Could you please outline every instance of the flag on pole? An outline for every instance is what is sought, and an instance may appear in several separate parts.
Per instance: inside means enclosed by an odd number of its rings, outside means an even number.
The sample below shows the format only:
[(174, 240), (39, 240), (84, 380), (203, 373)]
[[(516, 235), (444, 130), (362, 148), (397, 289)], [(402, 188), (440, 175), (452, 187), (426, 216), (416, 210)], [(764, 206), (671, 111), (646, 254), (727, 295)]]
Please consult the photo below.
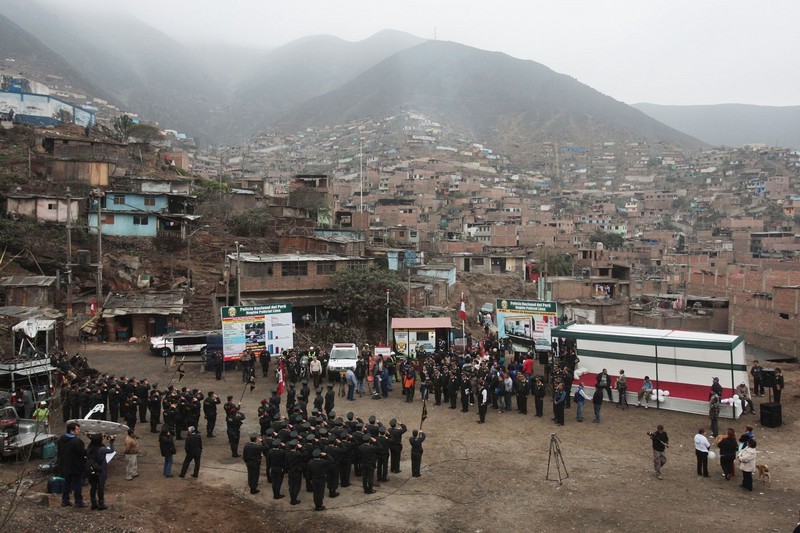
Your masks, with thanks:
[(281, 358), (277, 375), (278, 385), (278, 394), (281, 395), (283, 394), (285, 387), (285, 367), (283, 358)]
[(420, 430), (421, 430), (423, 423), (426, 419), (428, 415), (427, 409), (426, 402), (427, 401), (423, 400), (422, 414), (421, 415)]
[(465, 322), (467, 317), (466, 310), (466, 304), (465, 299), (463, 291), (461, 295), (461, 296), (459, 312), (462, 322)]

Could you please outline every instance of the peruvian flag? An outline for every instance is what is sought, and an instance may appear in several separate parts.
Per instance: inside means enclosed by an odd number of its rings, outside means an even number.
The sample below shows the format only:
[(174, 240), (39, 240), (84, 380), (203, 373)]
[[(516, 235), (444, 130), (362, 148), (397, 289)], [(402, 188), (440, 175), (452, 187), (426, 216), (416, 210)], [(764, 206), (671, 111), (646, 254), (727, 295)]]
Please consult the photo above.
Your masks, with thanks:
[(459, 312), (462, 322), (465, 322), (467, 317), (466, 310), (466, 304), (465, 299), (463, 291), (461, 295), (461, 296)]
[(284, 360), (285, 359), (281, 358), (277, 374), (278, 388), (278, 394), (281, 395), (283, 394), (285, 387), (286, 378), (285, 377), (285, 369)]
[(97, 302), (94, 298), (91, 302), (90, 309), (90, 316), (94, 316), (96, 314), (97, 308)]

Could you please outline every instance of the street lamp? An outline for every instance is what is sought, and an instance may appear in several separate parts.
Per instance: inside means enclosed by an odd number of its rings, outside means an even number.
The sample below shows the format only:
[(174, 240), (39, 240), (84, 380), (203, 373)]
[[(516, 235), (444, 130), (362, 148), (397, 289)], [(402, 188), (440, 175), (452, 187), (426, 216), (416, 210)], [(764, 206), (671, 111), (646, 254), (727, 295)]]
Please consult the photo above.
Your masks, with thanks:
[(239, 242), (240, 241), (235, 241), (236, 252), (237, 264), (237, 296), (236, 305), (241, 307), (241, 264), (240, 257), (242, 247)]
[(187, 235), (187, 259), (188, 267), (187, 269), (188, 285), (191, 289), (192, 285), (192, 272), (191, 265), (192, 267), (191, 256), (191, 237), (196, 233), (201, 230), (205, 229), (209, 227), (209, 225), (203, 225), (193, 231)]
[(388, 287), (386, 290), (386, 333), (387, 345), (391, 347), (392, 346), (391, 342), (390, 333), (390, 300), (389, 302), (390, 294), (390, 290)]

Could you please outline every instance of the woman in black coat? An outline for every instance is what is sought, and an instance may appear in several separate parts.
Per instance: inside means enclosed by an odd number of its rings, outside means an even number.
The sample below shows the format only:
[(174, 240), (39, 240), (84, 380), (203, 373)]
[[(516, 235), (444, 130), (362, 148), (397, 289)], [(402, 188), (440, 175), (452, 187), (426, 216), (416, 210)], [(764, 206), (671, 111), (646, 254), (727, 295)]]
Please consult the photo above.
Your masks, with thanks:
[(166, 477), (173, 477), (171, 471), (173, 463), (173, 457), (177, 452), (174, 439), (168, 425), (165, 425), (160, 434), (159, 439), (159, 445), (161, 454), (164, 459), (163, 475)]
[(107, 454), (114, 452), (113, 448), (115, 437), (113, 436), (108, 437), (109, 446), (103, 446), (103, 434), (95, 434), (90, 437), (90, 442), (86, 452), (87, 456), (87, 473), (90, 486), (90, 498), (92, 510), (105, 510), (108, 508), (104, 503), (104, 492), (107, 475)]

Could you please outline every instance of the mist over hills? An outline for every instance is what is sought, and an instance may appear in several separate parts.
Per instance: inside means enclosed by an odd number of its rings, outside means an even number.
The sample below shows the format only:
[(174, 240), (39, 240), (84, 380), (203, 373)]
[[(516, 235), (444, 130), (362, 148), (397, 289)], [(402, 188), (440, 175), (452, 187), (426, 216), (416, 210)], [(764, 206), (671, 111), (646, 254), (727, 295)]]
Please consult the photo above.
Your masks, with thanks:
[(337, 89), (302, 103), (281, 119), (280, 125), (293, 128), (342, 123), (365, 117), (379, 118), (406, 109), (414, 109), (436, 117), (448, 124), (466, 129), (474, 135), (485, 138), (512, 140), (555, 141), (583, 143), (607, 139), (665, 142), (692, 148), (703, 146), (701, 142), (656, 121), (635, 109), (600, 93), (570, 77), (555, 72), (539, 63), (517, 59), (502, 53), (485, 51), (451, 42), (428, 41), (392, 56)]
[(633, 106), (659, 121), (713, 145), (718, 146), (740, 147), (746, 144), (762, 144), (794, 148), (800, 148), (800, 106), (762, 106), (739, 104), (704, 105), (686, 106), (662, 105), (640, 103)]
[[(144, 119), (191, 134), (204, 143), (233, 143), (274, 127), (292, 131), (302, 127), (334, 125), (365, 118), (382, 118), (411, 108), (499, 147), (524, 147), (527, 142), (555, 141), (561, 144), (587, 144), (601, 140), (643, 140), (653, 143), (669, 143), (693, 150), (708, 143), (735, 145), (765, 137), (762, 142), (794, 142), (791, 126), (797, 119), (766, 118), (763, 130), (744, 125), (752, 135), (744, 142), (718, 135), (733, 129), (730, 125), (714, 130), (714, 123), (727, 124), (723, 119), (692, 119), (692, 109), (648, 105), (628, 106), (542, 64), (451, 42), (431, 41), (389, 29), (357, 43), (323, 35), (310, 36), (269, 51), (222, 45), (184, 45), (138, 20), (99, 10), (71, 12), (68, 5), (44, 6), (35, 0), (4, 0), (0, 8), (0, 37), (0, 49), (37, 66), (37, 71), (61, 76), (78, 91), (104, 98), (124, 110), (137, 113)], [(794, 117), (799, 108), (779, 108)], [(715, 106), (721, 115), (730, 110), (727, 106)], [(775, 135), (769, 124), (783, 128)], [(759, 106), (749, 106), (756, 117)]]

